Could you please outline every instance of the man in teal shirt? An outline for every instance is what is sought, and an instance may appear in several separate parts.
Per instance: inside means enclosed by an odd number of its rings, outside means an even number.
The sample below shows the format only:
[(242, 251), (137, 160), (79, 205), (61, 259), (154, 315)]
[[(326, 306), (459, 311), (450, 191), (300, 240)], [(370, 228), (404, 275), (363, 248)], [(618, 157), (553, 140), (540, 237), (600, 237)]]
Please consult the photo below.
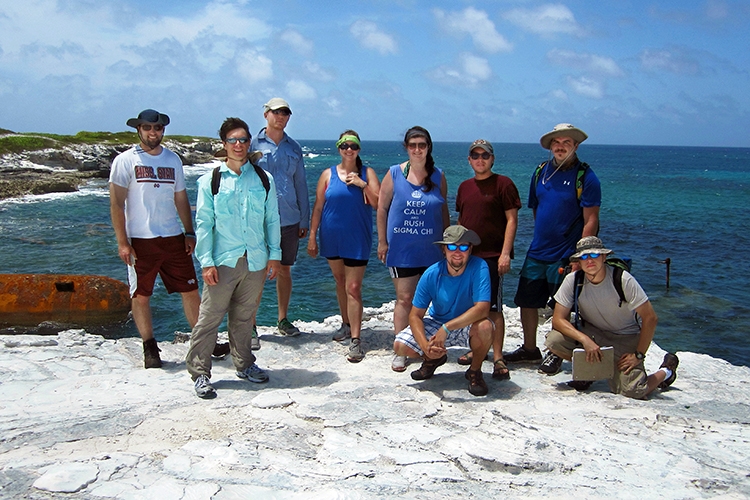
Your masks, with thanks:
[(279, 215), (275, 184), (272, 176), (268, 174), (269, 188), (267, 192), (260, 177), (248, 160), (251, 136), (247, 124), (238, 118), (227, 118), (220, 128), (220, 136), (227, 154), (226, 162), (220, 166), (220, 183), (215, 195), (212, 191), (212, 173), (205, 174), (198, 181), (198, 192), (196, 214), (196, 229), (197, 241), (195, 254), (201, 265), (204, 284), (198, 321), (192, 331), (190, 348), (187, 355), (186, 364), (195, 385), (196, 394), (203, 399), (217, 396), (210, 382), (211, 356), (216, 340), (219, 326), (227, 312), (230, 350), (238, 377), (257, 383), (267, 382), (269, 376), (255, 364), (256, 359), (251, 350), (254, 313), (257, 308), (257, 299), (267, 276), (273, 280), (278, 272), (281, 260)]

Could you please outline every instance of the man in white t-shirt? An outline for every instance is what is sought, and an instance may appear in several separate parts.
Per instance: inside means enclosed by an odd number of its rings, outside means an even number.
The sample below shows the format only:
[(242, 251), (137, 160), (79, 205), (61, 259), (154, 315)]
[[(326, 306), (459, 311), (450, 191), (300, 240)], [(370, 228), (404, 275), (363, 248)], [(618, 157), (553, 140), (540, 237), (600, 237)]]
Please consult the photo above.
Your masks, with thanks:
[(144, 343), (144, 368), (160, 368), (162, 364), (153, 330), (150, 301), (157, 273), (169, 293), (177, 292), (181, 294), (185, 316), (191, 328), (196, 324), (200, 303), (197, 279), (192, 258), (196, 242), (181, 160), (175, 153), (161, 146), (165, 127), (170, 123), (169, 116), (147, 108), (135, 118), (128, 119), (127, 125), (136, 128), (140, 140), (140, 144), (118, 155), (113, 163), (110, 175), (110, 210), (120, 258), (127, 264), (134, 321)]
[[(648, 297), (633, 276), (623, 269), (621, 277), (622, 300), (613, 278), (618, 278), (614, 267), (605, 263), (606, 256), (612, 253), (597, 236), (587, 236), (578, 241), (575, 252), (570, 258), (570, 262), (579, 262), (582, 270), (568, 274), (554, 297), (556, 302), (552, 323), (553, 330), (547, 336), (546, 345), (551, 352), (564, 359), (571, 360), (573, 348), (584, 347), (587, 362), (602, 362), (601, 346), (612, 346), (614, 350), (615, 373), (609, 384), (612, 391), (632, 398), (643, 399), (657, 387), (665, 389), (675, 381), (679, 359), (675, 354), (667, 353), (659, 370), (647, 377), (643, 362), (654, 335), (658, 319)], [(588, 389), (592, 382), (575, 380), (567, 384), (578, 390)], [(576, 313), (577, 318), (571, 323), (571, 311)], [(581, 289), (575, 293), (576, 285)]]

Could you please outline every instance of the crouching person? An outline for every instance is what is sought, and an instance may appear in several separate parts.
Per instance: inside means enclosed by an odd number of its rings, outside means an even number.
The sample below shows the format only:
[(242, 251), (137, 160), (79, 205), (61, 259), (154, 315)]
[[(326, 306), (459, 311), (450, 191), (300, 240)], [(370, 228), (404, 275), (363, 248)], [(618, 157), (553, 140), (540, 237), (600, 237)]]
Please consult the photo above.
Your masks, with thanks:
[(471, 255), (471, 248), (481, 243), (479, 236), (473, 231), (459, 225), (447, 227), (443, 234), (443, 240), (435, 243), (442, 246), (444, 258), (429, 267), (419, 280), (409, 316), (409, 326), (397, 334), (394, 344), (394, 351), (397, 356), (422, 357), (424, 361), (421, 367), (410, 374), (414, 380), (430, 379), (437, 368), (447, 362), (447, 347), (456, 346), (470, 347), (473, 355), (471, 365), (464, 375), (469, 382), (468, 391), (476, 396), (486, 395), (489, 389), (483, 378), (481, 367), (492, 343), (494, 324), (488, 318), (490, 307), (490, 277), (486, 262), (482, 259)]
[(256, 169), (247, 159), (251, 136), (247, 124), (238, 118), (227, 118), (219, 131), (228, 158), (220, 165), (218, 191), (211, 172), (199, 178), (196, 214), (196, 255), (201, 265), (204, 284), (198, 321), (193, 329), (186, 364), (194, 383), (197, 395), (202, 398), (213, 398), (217, 394), (210, 382), (211, 370), (211, 356), (221, 322), (227, 312), (230, 351), (238, 377), (257, 383), (268, 382), (268, 375), (255, 364), (256, 359), (251, 350), (254, 314), (257, 308), (257, 299), (267, 276), (274, 280), (279, 268), (281, 255), (280, 242), (280, 226), (275, 185), (270, 174)]
[[(556, 305), (553, 313), (552, 330), (547, 336), (546, 345), (552, 353), (561, 358), (571, 360), (573, 348), (585, 348), (587, 362), (601, 362), (601, 346), (612, 346), (614, 350), (615, 365), (615, 376), (608, 381), (612, 392), (636, 399), (643, 399), (658, 387), (664, 389), (674, 383), (679, 360), (675, 354), (667, 353), (659, 370), (647, 377), (643, 362), (654, 335), (657, 322), (657, 316), (646, 294), (636, 280), (626, 271), (622, 271), (621, 282), (624, 301), (615, 286), (615, 268), (605, 263), (606, 256), (614, 252), (606, 248), (598, 237), (588, 236), (578, 241), (575, 254), (570, 257), (571, 262), (579, 261), (581, 270), (567, 275), (555, 296)], [(567, 384), (578, 390), (588, 389), (592, 381), (572, 381)], [(577, 309), (578, 317), (575, 325), (570, 322), (570, 314)], [(580, 283), (577, 299), (575, 294), (576, 281)]]

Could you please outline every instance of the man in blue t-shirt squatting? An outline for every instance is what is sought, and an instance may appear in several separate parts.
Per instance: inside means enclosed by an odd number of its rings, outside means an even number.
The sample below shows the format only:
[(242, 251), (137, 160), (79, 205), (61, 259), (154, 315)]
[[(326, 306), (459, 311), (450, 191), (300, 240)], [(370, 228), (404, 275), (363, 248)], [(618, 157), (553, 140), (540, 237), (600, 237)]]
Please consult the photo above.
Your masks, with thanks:
[(483, 378), (481, 367), (490, 347), (495, 326), (489, 318), (491, 289), (489, 271), (486, 262), (482, 259), (471, 255), (472, 247), (480, 244), (481, 240), (475, 232), (460, 225), (453, 225), (445, 229), (442, 240), (434, 243), (441, 246), (445, 258), (427, 268), (418, 283), (409, 316), (409, 326), (397, 334), (394, 344), (395, 355), (424, 358), (421, 367), (410, 374), (414, 380), (423, 380), (431, 378), (437, 368), (447, 362), (447, 347), (455, 346), (470, 347), (473, 354), (471, 365), (464, 375), (469, 382), (468, 390), (474, 396), (485, 396), (489, 390)]

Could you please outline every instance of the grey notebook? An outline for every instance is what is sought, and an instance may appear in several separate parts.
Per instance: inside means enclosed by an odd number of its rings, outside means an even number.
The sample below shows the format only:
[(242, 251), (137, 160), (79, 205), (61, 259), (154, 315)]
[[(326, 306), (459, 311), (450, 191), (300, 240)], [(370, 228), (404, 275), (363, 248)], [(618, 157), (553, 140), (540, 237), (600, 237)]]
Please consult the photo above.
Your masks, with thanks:
[(601, 362), (589, 363), (586, 359), (585, 349), (580, 348), (574, 349), (572, 358), (573, 370), (573, 380), (591, 381), (609, 379), (614, 376), (614, 351), (613, 347), (601, 347), (602, 358)]

